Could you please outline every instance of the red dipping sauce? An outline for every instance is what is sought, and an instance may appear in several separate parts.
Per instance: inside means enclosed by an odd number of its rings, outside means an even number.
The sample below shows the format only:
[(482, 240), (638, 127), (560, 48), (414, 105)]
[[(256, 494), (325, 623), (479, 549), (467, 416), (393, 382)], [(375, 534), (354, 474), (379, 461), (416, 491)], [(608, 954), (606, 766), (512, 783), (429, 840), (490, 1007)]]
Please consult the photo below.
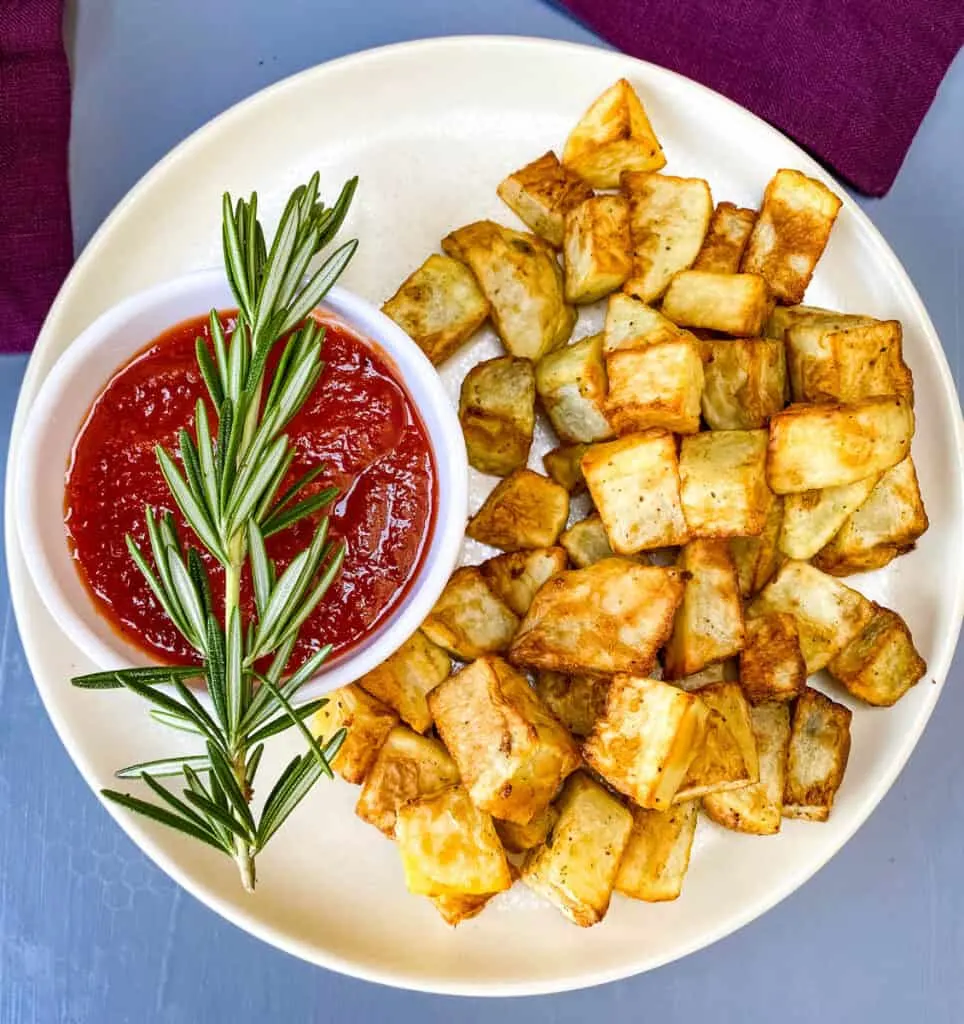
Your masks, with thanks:
[[(295, 653), (297, 661), (330, 642), (333, 656), (348, 650), (392, 613), (404, 596), (427, 550), (436, 511), (436, 473), (426, 428), (389, 361), (341, 325), (326, 321), (325, 368), (318, 386), (286, 430), (297, 453), (283, 489), (309, 469), (323, 463), (325, 470), (302, 496), (333, 485), (340, 494), (326, 510), (331, 518), (329, 539), (345, 541), (347, 551), (342, 570), (302, 630)], [(182, 543), (202, 546), (180, 515), (157, 464), (154, 448), (158, 442), (179, 460), (177, 433), (183, 426), (193, 433), (195, 401), (204, 396), (214, 431), (218, 425), (195, 359), (195, 337), (210, 338), (206, 316), (170, 328), (114, 374), (92, 407), (75, 442), (65, 488), (65, 526), (77, 568), (102, 613), (126, 639), (165, 663), (192, 664), (199, 660), (156, 601), (125, 547), (125, 534), (131, 534), (151, 561), (143, 506), (174, 513)], [(267, 539), (266, 546), (281, 570), (309, 544), (319, 517), (311, 517)], [(223, 598), (223, 568), (204, 552), (216, 603)], [(244, 615), (255, 618), (250, 580), (241, 581)], [(233, 313), (220, 314), (227, 332), (235, 326)]]

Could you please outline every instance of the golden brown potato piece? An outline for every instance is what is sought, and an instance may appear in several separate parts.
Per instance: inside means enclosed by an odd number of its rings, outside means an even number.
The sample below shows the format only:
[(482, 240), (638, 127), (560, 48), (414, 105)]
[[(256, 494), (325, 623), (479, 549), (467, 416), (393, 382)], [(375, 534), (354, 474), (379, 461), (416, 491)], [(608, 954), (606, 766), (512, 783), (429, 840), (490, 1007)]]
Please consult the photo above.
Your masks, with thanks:
[(633, 828), (617, 874), (615, 890), (635, 899), (651, 902), (671, 901), (679, 897), (687, 870), (698, 817), (698, 804), (693, 800), (662, 811), (633, 808)]
[(767, 432), (762, 430), (706, 432), (683, 438), (680, 451), (679, 466), (683, 515), (692, 537), (727, 537), (759, 535), (765, 527), (770, 500), (766, 477)]
[(569, 559), (576, 568), (583, 568), (613, 556), (606, 531), (601, 519), (598, 515), (591, 515), (585, 519), (578, 521), (561, 535), (560, 543), (567, 552)]
[(676, 274), (670, 282), (663, 299), (661, 312), (679, 326), (702, 328), (742, 337), (756, 337), (761, 333), (767, 319), (772, 302), (766, 281), (761, 276), (750, 274), (726, 274), (697, 270), (685, 270)]
[(613, 551), (619, 554), (631, 554), (642, 550), (684, 544), (689, 536), (680, 500), (680, 475), (675, 442), (672, 434), (664, 430), (653, 429), (625, 436), (616, 441), (592, 446), (583, 458), (582, 467), (589, 491), (602, 519)]
[(691, 336), (682, 336), (675, 339), (649, 345), (643, 348), (618, 350), (605, 357), (609, 388), (605, 406), (606, 415), (616, 433), (621, 435), (656, 427), (683, 434), (698, 432), (700, 425), (701, 399), (704, 380), (703, 364), (698, 342)]
[(784, 500), (784, 518), (779, 544), (781, 552), (791, 559), (809, 560), (828, 543), (852, 514), (867, 500), (881, 476), (876, 474), (850, 484), (787, 495)]
[(341, 747), (332, 761), (332, 768), (346, 781), (355, 784), (363, 782), (388, 735), (399, 721), (392, 709), (357, 685), (353, 684), (336, 690), (326, 695), (328, 703), (317, 711), (312, 718), (312, 733), (321, 738), (329, 738), (339, 729), (344, 727), (348, 732)]
[(463, 379), (459, 407), (459, 417), (466, 443), (469, 464), (481, 472), (502, 476), (526, 465), (535, 423), (535, 381), (533, 365), (528, 359), (506, 356), (488, 360), (474, 366)]
[(359, 685), (397, 712), (405, 723), (422, 734), (433, 725), (426, 698), (428, 693), (448, 676), (451, 670), (451, 663), (448, 653), (428, 639), (423, 632), (418, 631), (404, 643), (398, 651), (359, 680)]
[(497, 193), (531, 230), (558, 249), (563, 245), (565, 216), (567, 212), (593, 196), (592, 188), (577, 175), (563, 166), (553, 151), (549, 152), (504, 179), (497, 188)]
[(757, 537), (734, 537), (729, 540), (730, 551), (736, 565), (742, 597), (747, 598), (759, 592), (777, 570), (782, 560), (778, 545), (782, 524), (784, 498), (771, 494), (767, 506), (766, 520), (763, 530)]
[(433, 794), (459, 781), (458, 769), (440, 742), (434, 739), (422, 736), (400, 725), (393, 729), (380, 749), (363, 785), (356, 807), (356, 816), (380, 829), (389, 838), (394, 837), (397, 811), (399, 807), (421, 796)]
[(557, 672), (543, 671), (536, 674), (535, 689), (546, 706), (573, 735), (582, 738), (588, 737), (595, 722), (605, 709), (609, 685), (609, 678), (584, 675), (567, 675)]
[(740, 653), (739, 680), (746, 695), (752, 704), (793, 700), (805, 689), (807, 677), (806, 664), (801, 650), (796, 620), (790, 613), (773, 612), (746, 620), (746, 645)]
[(675, 274), (690, 267), (701, 249), (713, 210), (712, 197), (708, 183), (701, 179), (673, 177), (659, 174), (626, 172), (621, 179), (621, 186), (630, 203), (630, 229), (633, 247), (633, 272), (624, 287), (624, 291), (645, 302), (651, 302), (661, 297)]
[(801, 303), (815, 267), (823, 252), (842, 201), (822, 183), (795, 170), (780, 169), (767, 185), (759, 215), (746, 247), (741, 266), (742, 272), (759, 274), (766, 278), (777, 300), (784, 304)]
[(442, 594), (422, 625), (422, 631), (431, 641), (461, 660), (472, 660), (484, 654), (506, 650), (519, 625), (519, 618), (494, 594), (477, 566), (459, 568), (453, 573)]
[(704, 385), (702, 393), (702, 414), (711, 430), (747, 430), (765, 427), (771, 416), (783, 409), (786, 403), (787, 385), (784, 344), (770, 339), (757, 338), (753, 339), (709, 340), (701, 342), (704, 371)]
[(570, 210), (565, 219), (564, 252), (565, 268), (565, 295), (568, 302), (578, 304), (592, 303), (617, 290), (627, 279), (632, 268), (628, 202), (622, 195), (606, 195), (593, 196)]
[(463, 787), (454, 785), (434, 794), (420, 797), (399, 808), (395, 829), (396, 838), (404, 869), (407, 888), (413, 893), (430, 896), (463, 896), (484, 895), (506, 890), (513, 884), (508, 862), (490, 816), (474, 805)]
[(914, 430), (914, 414), (908, 402), (901, 397), (878, 397), (851, 404), (792, 405), (771, 418), (767, 466), (767, 477), (771, 488), (777, 493), (788, 494), (849, 484), (894, 466), (908, 455)]
[(454, 927), (479, 915), (492, 897), (494, 894), (473, 895), (461, 894), (430, 897), (431, 901), (447, 924)]
[(467, 525), (466, 535), (474, 540), (508, 551), (554, 546), (566, 524), (569, 511), (569, 496), (566, 489), (545, 477), (526, 468), (515, 471), (497, 485)]
[(432, 255), (401, 286), (394, 296), (383, 305), (382, 311), (406, 331), (436, 366), (444, 361), (480, 327), (489, 315), (490, 306), (470, 270), (457, 260), (446, 256)]
[(520, 618), (526, 614), (536, 593), (551, 576), (567, 568), (567, 558), (565, 550), (561, 546), (506, 553), (488, 560), (480, 566), (481, 573), (495, 594)]
[(494, 823), (498, 834), (506, 850), (515, 853), (524, 853), (543, 844), (556, 819), (556, 811), (554, 806), (550, 804), (532, 818), (530, 822), (523, 824), (495, 819)]
[(624, 293), (616, 293), (609, 297), (603, 335), (603, 351), (608, 354), (620, 349), (642, 348), (647, 345), (680, 337), (685, 333), (659, 312), (638, 299)]
[(750, 708), (750, 719), (759, 759), (759, 781), (739, 789), (708, 794), (702, 800), (703, 811), (716, 823), (735, 831), (758, 835), (770, 835), (780, 832), (788, 751), (790, 739), (790, 710), (788, 704), (771, 702)]
[(664, 670), (667, 679), (678, 679), (699, 671), (708, 664), (733, 656), (743, 648), (745, 640), (741, 598), (736, 570), (725, 540), (693, 540), (682, 548), (677, 559), (677, 565), (686, 581), (683, 600), (676, 614), (674, 628), (664, 655)]
[(721, 202), (716, 206), (702, 247), (693, 265), (693, 269), (717, 273), (734, 274), (738, 272), (741, 259), (757, 216), (754, 210), (739, 208), (729, 202)]
[(581, 464), (582, 457), (590, 446), (584, 443), (562, 444), (543, 455), (543, 464), (548, 476), (565, 489), (572, 495), (578, 494), (585, 490), (585, 481), (582, 473)]
[(563, 163), (595, 188), (609, 189), (619, 187), (621, 173), (626, 170), (646, 171), (657, 170), (665, 165), (665, 158), (639, 97), (626, 79), (620, 79), (597, 98), (574, 127), (566, 142), (563, 154)]
[(674, 614), (682, 598), (683, 584), (676, 569), (641, 566), (624, 559), (610, 558), (583, 569), (569, 571), (556, 575), (539, 590), (510, 650), (510, 659), (520, 665), (575, 674), (607, 675), (617, 672), (651, 672), (657, 652), (671, 633)]
[(523, 883), (547, 899), (570, 920), (581, 927), (588, 927), (601, 921), (607, 912), (619, 865), (632, 828), (632, 815), (615, 796), (582, 772), (570, 776), (557, 803), (558, 817), (544, 844), (530, 851), (523, 865), (521, 876)]
[(852, 711), (813, 689), (808, 687), (795, 703), (793, 711), (784, 792), (783, 816), (814, 821), (828, 821), (836, 793), (842, 781), (850, 752)]
[(910, 631), (903, 619), (895, 612), (876, 605), (874, 615), (861, 633), (828, 664), (829, 672), (855, 696), (868, 703), (877, 706), (892, 706), (926, 674), (927, 665), (915, 648)]
[(858, 635), (873, 615), (873, 606), (865, 597), (806, 562), (788, 561), (746, 609), (747, 618), (755, 618), (771, 612), (784, 612), (794, 616), (808, 676), (820, 670)]
[(468, 265), (490, 303), (493, 323), (507, 351), (513, 355), (535, 360), (567, 342), (576, 320), (576, 311), (564, 301), (562, 272), (551, 249), (537, 236), (515, 231), (490, 221), (480, 221), (458, 229), (442, 240), (442, 247), (446, 253)]
[(536, 388), (542, 403), (557, 434), (562, 441), (588, 443), (611, 437), (614, 433), (605, 416), (604, 405), (607, 387), (605, 368), (602, 353), (602, 335), (592, 335), (548, 355), (539, 361), (536, 367)]
[(803, 305), (782, 306), (777, 304), (772, 311), (764, 331), (766, 337), (778, 340), (785, 340), (786, 334), (792, 327), (802, 323), (812, 323), (819, 321), (836, 324), (831, 329), (840, 330), (846, 327), (875, 322), (873, 318), (857, 314), (846, 314), (818, 307)]
[(430, 695), (430, 706), (439, 734), (455, 761), (473, 803), (500, 819), (526, 824), (549, 804), (564, 779), (580, 765), (579, 751), (571, 737), (540, 701), (525, 677), (500, 658), (487, 655), (451, 677)]

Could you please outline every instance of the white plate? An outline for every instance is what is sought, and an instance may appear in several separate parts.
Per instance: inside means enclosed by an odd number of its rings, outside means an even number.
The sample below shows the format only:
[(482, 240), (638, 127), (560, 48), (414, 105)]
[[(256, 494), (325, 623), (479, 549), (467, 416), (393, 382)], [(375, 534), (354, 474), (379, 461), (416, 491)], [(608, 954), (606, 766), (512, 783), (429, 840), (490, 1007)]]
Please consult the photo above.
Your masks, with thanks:
[[(916, 550), (883, 571), (859, 579), (860, 590), (904, 614), (930, 667), (926, 678), (893, 710), (856, 709), (851, 763), (829, 824), (786, 823), (780, 836), (764, 839), (732, 835), (702, 821), (683, 897), (672, 905), (644, 905), (617, 898), (605, 922), (591, 930), (576, 929), (520, 886), (495, 900), (480, 918), (451, 931), (426, 900), (407, 895), (394, 846), (352, 815), (357, 790), (341, 782), (319, 786), (260, 859), (260, 887), (253, 899), (241, 891), (231, 865), (218, 855), (111, 807), (128, 834), (168, 873), (216, 911), (265, 940), (317, 964), (372, 980), (418, 989), (463, 994), (524, 994), (582, 987), (647, 970), (696, 950), (740, 927), (789, 894), (832, 856), (866, 818), (897, 776), (931, 713), (950, 662), (962, 614), (964, 429), (948, 366), (926, 312), (898, 261), (856, 205), (847, 198), (806, 301), (903, 321), (906, 357), (914, 373), (919, 421), (914, 453), (932, 525)], [(360, 173), (361, 186), (347, 229), (363, 241), (343, 284), (374, 301), (387, 297), (452, 227), (484, 216), (513, 221), (493, 192), (504, 174), (563, 142), (572, 124), (598, 92), (622, 75), (639, 87), (668, 156), (668, 173), (707, 176), (716, 198), (754, 206), (775, 169), (790, 165), (833, 183), (801, 150), (762, 122), (723, 98), (666, 71), (610, 52), (546, 41), (470, 37), (420, 42), (360, 54), (303, 73), (255, 96), (196, 133), (156, 167), (120, 204), (79, 260), (51, 312), (28, 370), (17, 415), (10, 464), (15, 467), (22, 416), (54, 358), (104, 309), (134, 291), (182, 272), (220, 262), (220, 193), (258, 189), (263, 209), (276, 215), (288, 191), (318, 168), (331, 196), (349, 174)], [(115, 767), (170, 752), (173, 736), (150, 723), (135, 697), (73, 690), (67, 679), (90, 668), (61, 635), (29, 584), (16, 540), (8, 488), (7, 546), (13, 599), (29, 661), (43, 699), (65, 745), (92, 788), (109, 785)], [(455, 388), (467, 364), (497, 350), (490, 336), (448, 367), (445, 375)], [(265, 761), (265, 776), (291, 752), (282, 742)]]

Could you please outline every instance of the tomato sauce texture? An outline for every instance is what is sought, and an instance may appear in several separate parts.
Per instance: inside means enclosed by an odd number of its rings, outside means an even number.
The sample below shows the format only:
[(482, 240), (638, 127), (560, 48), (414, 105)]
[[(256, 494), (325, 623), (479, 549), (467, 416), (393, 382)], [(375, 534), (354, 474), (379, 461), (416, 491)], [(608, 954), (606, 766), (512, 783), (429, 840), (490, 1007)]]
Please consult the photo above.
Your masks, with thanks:
[[(420, 565), (430, 538), (436, 507), (436, 473), (427, 433), (411, 400), (386, 359), (338, 324), (328, 323), (323, 352), (325, 368), (318, 386), (286, 430), (297, 453), (283, 489), (308, 470), (322, 463), (326, 470), (306, 488), (303, 497), (333, 485), (340, 493), (329, 507), (331, 540), (343, 540), (347, 548), (343, 569), (303, 628), (293, 659), (299, 661), (328, 642), (333, 645), (332, 657), (352, 647), (398, 606)], [(218, 428), (194, 354), (196, 336), (210, 337), (206, 317), (184, 322), (164, 333), (114, 375), (94, 404), (76, 440), (65, 484), (65, 526), (77, 569), (103, 614), (124, 637), (163, 662), (194, 664), (199, 658), (166, 616), (129, 555), (124, 538), (129, 532), (151, 561), (144, 512), (145, 504), (174, 514), (182, 543), (202, 547), (174, 505), (153, 451), (158, 442), (179, 459), (177, 436), (183, 426), (193, 433), (196, 399), (204, 397), (214, 431)], [(308, 544), (322, 512), (270, 537), (265, 545), (281, 571)], [(223, 599), (223, 568), (204, 552), (216, 604)], [(242, 604), (247, 617), (255, 617), (250, 579), (242, 580)], [(234, 316), (221, 314), (226, 330), (234, 328)]]

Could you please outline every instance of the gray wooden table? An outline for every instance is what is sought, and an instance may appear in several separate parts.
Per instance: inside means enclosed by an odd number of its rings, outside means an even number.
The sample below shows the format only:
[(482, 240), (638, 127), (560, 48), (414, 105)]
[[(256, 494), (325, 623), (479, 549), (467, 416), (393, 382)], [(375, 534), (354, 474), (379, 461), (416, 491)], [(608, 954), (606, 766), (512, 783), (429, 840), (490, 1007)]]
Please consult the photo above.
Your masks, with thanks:
[[(763, 918), (708, 950), (647, 976), (584, 993), (510, 1002), (460, 1001), (401, 993), (349, 980), (293, 960), (238, 931), (183, 893), (146, 859), (108, 818), (63, 751), (33, 688), (0, 574), (0, 1024), (219, 1024), (223, 1021), (411, 1022), (638, 1021), (758, 1024), (849, 1021), (894, 1024), (920, 1018), (931, 1024), (964, 1022), (964, 742), (964, 661), (959, 654), (936, 714), (911, 762), (872, 818), (842, 852), (805, 887)], [(405, 39), (454, 33), (515, 33), (594, 42), (592, 36), (542, 0), (488, 0), (480, 5), (443, 0), (80, 0), (68, 23), (75, 84), (71, 182), (78, 249), (135, 180), (186, 134), (240, 98), (297, 70), (346, 53)], [(906, 265), (935, 321), (960, 386), (964, 290), (964, 58), (958, 57), (889, 197), (862, 204)], [(0, 357), (0, 448), (3, 452), (25, 360)]]

